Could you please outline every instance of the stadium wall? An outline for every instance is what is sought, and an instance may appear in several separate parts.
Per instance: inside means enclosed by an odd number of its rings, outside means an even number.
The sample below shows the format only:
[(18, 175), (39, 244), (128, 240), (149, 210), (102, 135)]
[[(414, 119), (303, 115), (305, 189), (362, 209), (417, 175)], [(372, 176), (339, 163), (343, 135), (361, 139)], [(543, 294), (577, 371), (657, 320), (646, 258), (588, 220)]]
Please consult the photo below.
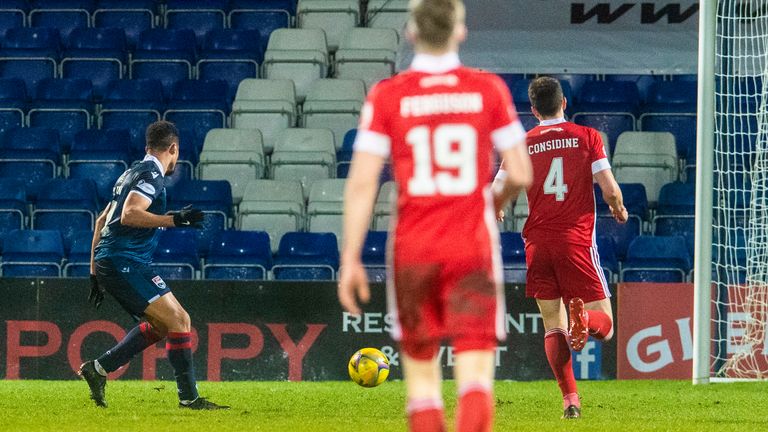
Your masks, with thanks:
[[(395, 345), (387, 333), (392, 320), (385, 312), (384, 286), (372, 285), (372, 301), (360, 319), (342, 312), (336, 300), (336, 283), (305, 282), (174, 281), (173, 290), (193, 319), (196, 371), (200, 378), (214, 381), (263, 380), (341, 380), (347, 378), (346, 363), (349, 356), (362, 346), (380, 347), (393, 360), (392, 378), (400, 378), (399, 360)], [(77, 279), (1, 279), (0, 287), (0, 379), (75, 379), (75, 371), (83, 359), (93, 358), (111, 346), (136, 324), (109, 296), (99, 311), (87, 303), (88, 281)], [(692, 284), (621, 284), (613, 288), (618, 308), (616, 341), (603, 344), (591, 340), (583, 352), (574, 355), (574, 368), (580, 379), (644, 378), (686, 378), (690, 376)], [(510, 337), (497, 350), (497, 378), (523, 380), (551, 379), (543, 350), (543, 325), (534, 301), (525, 298), (523, 285), (506, 285), (507, 314), (505, 322)], [(158, 343), (113, 375), (116, 379), (173, 379), (172, 369), (166, 360), (163, 343)], [(452, 352), (444, 347), (440, 354), (446, 377), (451, 377)]]
[[(635, 74), (695, 74), (697, 70), (698, 20), (699, 1), (695, 0), (587, 0), (466, 0), (469, 36), (461, 51), (464, 63), (495, 72), (516, 73)], [(400, 51), (398, 68), (403, 71), (409, 65), (412, 53), (408, 43), (402, 43)]]

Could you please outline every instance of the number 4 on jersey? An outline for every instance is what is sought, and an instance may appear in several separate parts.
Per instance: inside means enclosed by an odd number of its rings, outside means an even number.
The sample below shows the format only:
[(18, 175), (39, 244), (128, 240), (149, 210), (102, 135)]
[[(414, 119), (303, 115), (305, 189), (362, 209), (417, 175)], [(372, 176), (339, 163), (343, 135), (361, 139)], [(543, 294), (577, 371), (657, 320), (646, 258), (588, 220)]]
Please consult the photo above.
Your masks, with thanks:
[(568, 191), (568, 186), (564, 184), (563, 161), (563, 157), (553, 158), (549, 171), (544, 183), (544, 195), (554, 194), (556, 201), (565, 201), (565, 195)]

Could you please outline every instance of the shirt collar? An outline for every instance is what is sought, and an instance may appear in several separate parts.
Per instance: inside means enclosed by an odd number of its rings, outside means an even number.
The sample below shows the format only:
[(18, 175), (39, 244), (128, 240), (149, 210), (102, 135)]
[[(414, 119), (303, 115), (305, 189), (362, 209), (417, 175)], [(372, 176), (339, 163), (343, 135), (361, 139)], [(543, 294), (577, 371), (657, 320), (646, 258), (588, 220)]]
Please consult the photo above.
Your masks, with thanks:
[(415, 55), (410, 67), (412, 71), (423, 72), (433, 74), (441, 74), (455, 69), (461, 66), (461, 63), (458, 54), (459, 53), (452, 52), (441, 55), (432, 55), (423, 53), (419, 53)]
[(566, 122), (565, 118), (561, 117), (560, 118), (543, 120), (540, 122), (540, 126), (550, 126)]
[(161, 162), (154, 156), (150, 154), (146, 154), (143, 160), (144, 161), (152, 160), (156, 165), (157, 165), (158, 169), (163, 177), (165, 177), (165, 171), (163, 166)]

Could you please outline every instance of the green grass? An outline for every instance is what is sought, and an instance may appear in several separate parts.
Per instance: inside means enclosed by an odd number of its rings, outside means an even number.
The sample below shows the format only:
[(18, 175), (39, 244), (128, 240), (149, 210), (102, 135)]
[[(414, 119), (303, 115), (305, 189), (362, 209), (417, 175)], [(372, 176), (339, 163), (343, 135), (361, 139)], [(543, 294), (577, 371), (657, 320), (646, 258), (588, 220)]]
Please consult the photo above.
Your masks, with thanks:
[[(403, 382), (388, 382), (376, 389), (363, 389), (350, 382), (287, 383), (277, 382), (200, 383), (201, 392), (216, 402), (231, 404), (234, 409), (224, 412), (193, 412), (176, 408), (175, 384), (170, 382), (119, 381), (108, 383), (107, 392), (110, 408), (97, 409), (88, 398), (86, 383), (74, 381), (0, 381), (0, 431), (150, 431), (218, 432), (223, 431), (351, 431), (356, 430), (405, 431)], [(768, 383), (720, 384), (694, 387), (687, 382), (651, 381), (580, 382), (584, 416), (581, 420), (566, 422), (560, 420), (560, 398), (554, 381), (536, 382), (498, 382), (496, 386), (497, 412), (496, 431), (635, 431), (644, 430), (667, 431), (745, 431), (768, 430)], [(445, 386), (446, 406), (450, 420), (455, 408), (455, 386), (449, 381)]]

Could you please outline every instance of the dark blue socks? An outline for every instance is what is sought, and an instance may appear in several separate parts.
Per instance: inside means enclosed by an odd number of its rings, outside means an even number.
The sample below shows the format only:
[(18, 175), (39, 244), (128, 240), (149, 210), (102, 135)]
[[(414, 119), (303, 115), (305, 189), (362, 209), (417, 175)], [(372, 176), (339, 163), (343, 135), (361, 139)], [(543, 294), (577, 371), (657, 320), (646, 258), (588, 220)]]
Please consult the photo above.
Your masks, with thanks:
[(162, 339), (154, 330), (149, 323), (143, 322), (131, 330), (120, 342), (97, 359), (98, 363), (105, 372), (109, 373), (114, 371), (126, 364), (137, 354), (141, 352), (148, 347), (156, 343)]
[(191, 332), (169, 332), (167, 336), (166, 349), (168, 353), (168, 358), (174, 370), (178, 388), (179, 398), (182, 403), (191, 402), (198, 398), (198, 394), (194, 372), (194, 366), (192, 360), (192, 353)]

